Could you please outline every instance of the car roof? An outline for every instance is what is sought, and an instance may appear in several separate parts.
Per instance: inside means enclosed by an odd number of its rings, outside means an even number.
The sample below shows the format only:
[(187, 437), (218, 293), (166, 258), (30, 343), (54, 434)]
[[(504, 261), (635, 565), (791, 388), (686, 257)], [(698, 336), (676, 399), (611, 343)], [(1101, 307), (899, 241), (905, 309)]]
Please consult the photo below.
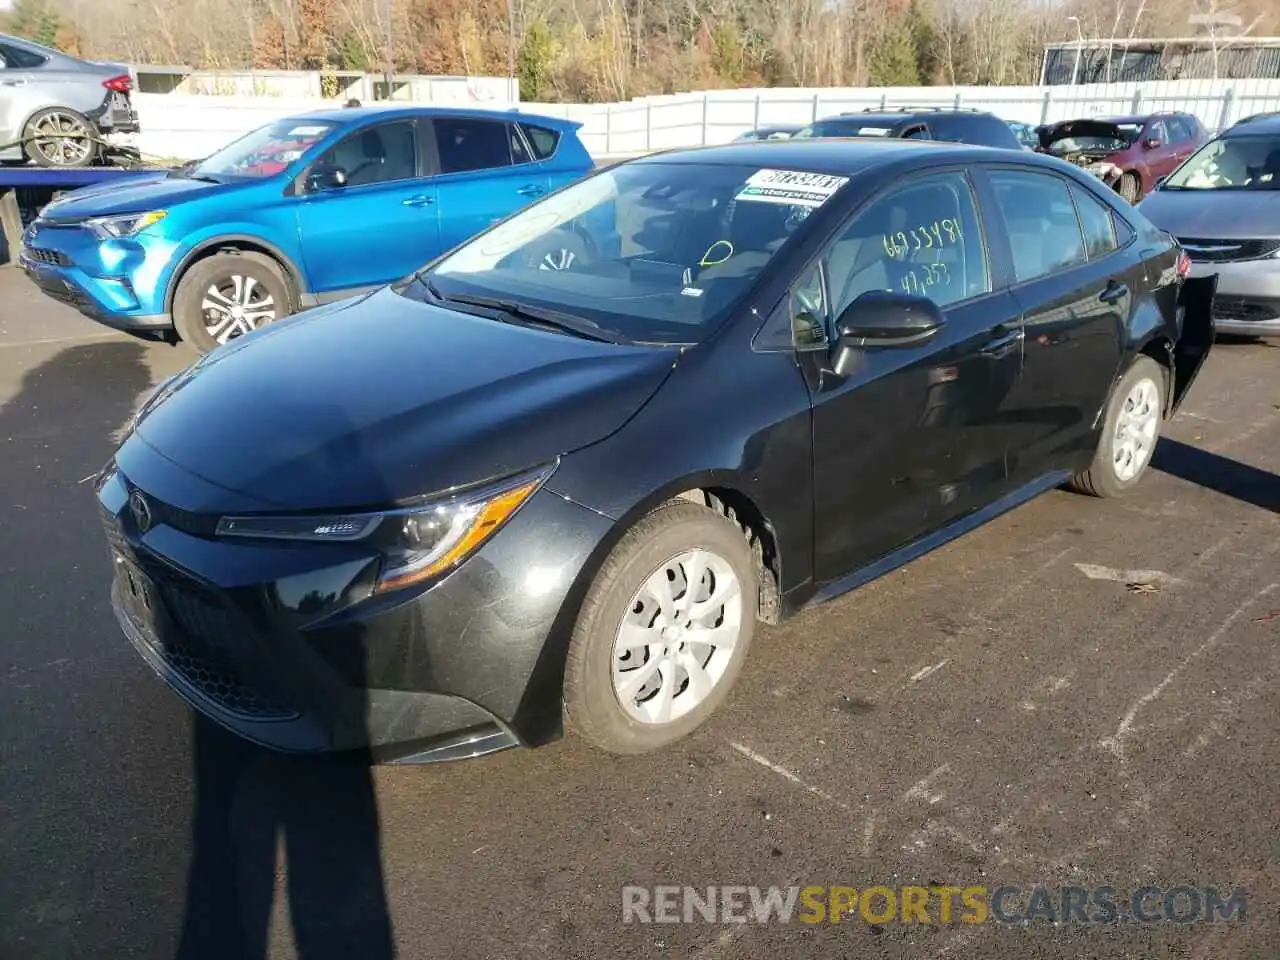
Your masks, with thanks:
[(1056, 167), (1061, 163), (1042, 155), (996, 147), (940, 141), (869, 137), (865, 138), (821, 138), (739, 142), (720, 146), (673, 149), (637, 158), (628, 163), (691, 163), (752, 166), (836, 175), (852, 175), (895, 164), (903, 164), (908, 167), (970, 162), (986, 158), (1004, 163), (1025, 162)]
[(1152, 113), (1111, 116), (1084, 118), (1078, 119), (1093, 119), (1103, 122), (1117, 124), (1129, 123), (1136, 124), (1141, 124), (1153, 119), (1168, 117), (1186, 117), (1191, 115), (1178, 111), (1161, 111)]
[(1225, 131), (1222, 136), (1226, 137), (1237, 136), (1268, 135), (1280, 134), (1280, 112), (1262, 114), (1244, 118)]
[(890, 108), (850, 112), (822, 118), (818, 122), (841, 120), (852, 122), (863, 120), (889, 120), (896, 122), (925, 119), (942, 115), (950, 117), (991, 117), (995, 115), (985, 111), (964, 109), (958, 110), (946, 107), (932, 108), (923, 108), (905, 107), (900, 109)]
[(502, 109), (440, 106), (432, 105), (382, 105), (376, 104), (359, 107), (332, 107), (283, 118), (281, 122), (300, 122), (306, 120), (319, 120), (348, 124), (375, 117), (385, 119), (424, 117), (446, 117), (451, 116), (488, 119), (505, 122), (530, 122), (564, 131), (574, 130), (581, 127), (581, 123), (557, 117), (525, 112), (515, 109)]

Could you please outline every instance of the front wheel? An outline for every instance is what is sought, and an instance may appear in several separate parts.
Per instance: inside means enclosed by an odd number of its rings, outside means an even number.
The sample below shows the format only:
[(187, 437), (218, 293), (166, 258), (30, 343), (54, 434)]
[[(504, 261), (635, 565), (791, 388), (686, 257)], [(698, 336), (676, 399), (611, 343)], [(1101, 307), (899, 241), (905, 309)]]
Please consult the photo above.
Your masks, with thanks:
[(260, 253), (228, 251), (212, 255), (195, 263), (183, 276), (174, 295), (173, 308), (174, 324), (180, 338), (198, 353), (205, 354), (230, 340), (264, 326), (293, 312), (293, 300), (285, 273), (273, 259)]
[(1122, 198), (1131, 204), (1135, 204), (1141, 199), (1141, 184), (1137, 175), (1133, 173), (1126, 173), (1120, 179), (1116, 188)]
[(722, 702), (740, 672), (752, 638), (758, 606), (758, 584), (754, 557), (744, 532), (723, 515), (696, 504), (676, 501), (655, 509), (627, 533), (609, 555), (585, 598), (570, 644), (565, 674), (564, 709), (567, 725), (597, 747), (615, 754), (632, 755), (652, 751), (686, 736), (704, 722)]
[(1150, 357), (1140, 355), (1116, 385), (1109, 403), (1095, 457), (1089, 468), (1073, 478), (1070, 485), (1079, 492), (1099, 497), (1115, 497), (1125, 495), (1137, 486), (1147, 471), (1159, 437), (1164, 408), (1165, 376), (1163, 368)]

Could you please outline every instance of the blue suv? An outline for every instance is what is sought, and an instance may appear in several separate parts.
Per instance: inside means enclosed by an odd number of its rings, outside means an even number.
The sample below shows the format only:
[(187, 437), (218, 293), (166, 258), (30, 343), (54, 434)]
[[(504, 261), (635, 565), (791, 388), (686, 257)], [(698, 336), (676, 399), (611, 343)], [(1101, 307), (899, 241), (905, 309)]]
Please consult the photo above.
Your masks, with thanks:
[[(134, 178), (122, 184), (82, 188), (48, 205), (25, 232), (17, 261), (44, 292), (108, 326), (146, 337), (182, 340), (202, 354), (242, 333), (308, 307), (358, 294), (398, 279), (537, 198), (589, 173), (594, 163), (577, 136), (578, 123), (517, 112), (415, 107), (366, 107), (316, 112), (267, 124), (183, 170)], [(563, 269), (575, 253), (546, 251), (545, 269)]]

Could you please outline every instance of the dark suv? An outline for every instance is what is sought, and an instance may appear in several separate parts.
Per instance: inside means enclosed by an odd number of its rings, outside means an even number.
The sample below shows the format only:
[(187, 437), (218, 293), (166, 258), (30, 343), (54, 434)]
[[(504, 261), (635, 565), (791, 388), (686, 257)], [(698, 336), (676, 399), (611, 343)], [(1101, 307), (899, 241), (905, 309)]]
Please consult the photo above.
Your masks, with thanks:
[(934, 107), (930, 108), (905, 107), (885, 110), (870, 109), (861, 112), (845, 113), (816, 121), (795, 134), (795, 138), (864, 137), (868, 136), (946, 141), (1022, 150), (1022, 144), (1007, 123), (993, 114), (984, 111)]

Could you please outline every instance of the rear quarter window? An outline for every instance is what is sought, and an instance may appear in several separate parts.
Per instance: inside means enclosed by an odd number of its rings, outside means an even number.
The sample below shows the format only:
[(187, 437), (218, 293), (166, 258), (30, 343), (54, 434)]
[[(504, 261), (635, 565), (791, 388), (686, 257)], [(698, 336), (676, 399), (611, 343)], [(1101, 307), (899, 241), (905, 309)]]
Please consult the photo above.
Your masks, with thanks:
[(549, 158), (555, 153), (560, 141), (560, 132), (548, 128), (532, 124), (522, 123), (521, 128), (524, 133), (537, 160), (544, 160)]
[(6, 45), (0, 45), (0, 59), (7, 68), (14, 69), (33, 69), (41, 66), (47, 61), (45, 57), (19, 48)]

